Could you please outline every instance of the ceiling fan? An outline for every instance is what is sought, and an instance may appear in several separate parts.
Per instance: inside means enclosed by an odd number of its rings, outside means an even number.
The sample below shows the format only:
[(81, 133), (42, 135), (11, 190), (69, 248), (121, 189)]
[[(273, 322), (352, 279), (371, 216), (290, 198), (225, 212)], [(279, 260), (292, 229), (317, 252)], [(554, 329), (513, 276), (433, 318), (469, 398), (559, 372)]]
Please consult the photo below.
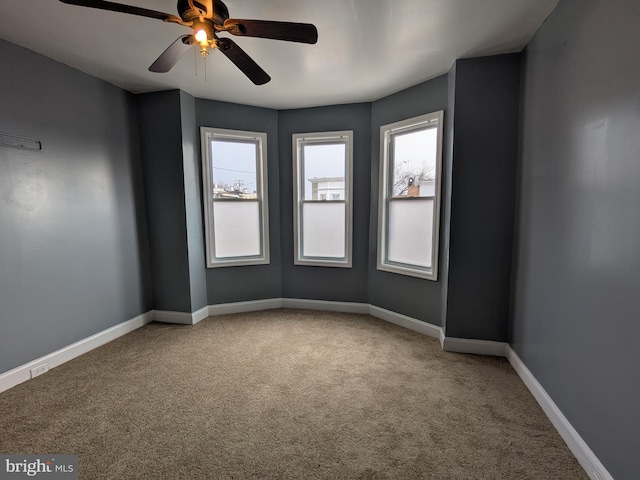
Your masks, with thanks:
[(210, 48), (217, 48), (228, 58), (256, 85), (261, 85), (270, 81), (270, 76), (243, 50), (231, 38), (218, 36), (218, 32), (226, 32), (233, 35), (255, 37), (312, 44), (317, 42), (318, 34), (316, 28), (313, 24), (259, 20), (244, 20), (229, 18), (229, 12), (225, 4), (220, 0), (177, 0), (178, 16), (148, 9), (101, 0), (59, 0), (63, 3), (136, 15), (178, 24), (192, 28), (193, 32), (180, 37), (165, 50), (149, 68), (151, 72), (166, 73), (171, 69), (192, 45), (199, 45), (200, 53), (206, 58)]

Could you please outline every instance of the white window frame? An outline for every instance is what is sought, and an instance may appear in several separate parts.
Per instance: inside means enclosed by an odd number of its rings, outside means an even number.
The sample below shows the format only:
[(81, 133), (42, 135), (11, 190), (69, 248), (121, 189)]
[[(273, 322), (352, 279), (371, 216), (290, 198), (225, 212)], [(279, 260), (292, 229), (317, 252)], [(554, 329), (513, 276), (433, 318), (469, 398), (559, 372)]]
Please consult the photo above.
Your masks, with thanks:
[[(267, 134), (262, 132), (241, 131), (208, 127), (200, 127), (203, 176), (203, 192), (205, 227), (207, 268), (270, 264), (267, 172)], [(211, 144), (214, 139), (221, 139), (246, 143), (252, 143), (256, 145), (256, 191), (258, 192), (260, 241), (260, 254), (253, 255), (219, 258), (215, 256), (214, 202), (244, 202), (257, 200), (235, 199), (214, 199), (214, 192), (213, 177), (211, 169), (212, 163), (212, 155)]]
[[(380, 171), (378, 217), (378, 244), (377, 269), (384, 271), (430, 280), (437, 281), (438, 273), (439, 237), (442, 172), (442, 151), (444, 111), (439, 111), (384, 125), (380, 127)], [(391, 261), (387, 258), (388, 254), (389, 214), (392, 191), (393, 173), (390, 169), (393, 162), (391, 156), (391, 142), (394, 135), (428, 128), (433, 124), (437, 130), (436, 175), (433, 214), (432, 237), (431, 268), (422, 266)], [(412, 201), (411, 197), (404, 199), (395, 199), (392, 201)]]
[[(294, 265), (334, 267), (352, 268), (352, 233), (353, 223), (352, 202), (353, 172), (353, 131), (340, 131), (292, 134), (293, 158), (293, 193), (294, 215)], [(345, 174), (345, 200), (326, 199), (322, 200), (306, 200), (303, 195), (304, 177), (303, 160), (303, 146), (311, 144), (335, 144), (338, 143), (346, 143)], [(303, 234), (303, 220), (302, 215), (303, 203), (345, 203), (345, 256), (341, 258), (330, 257), (302, 256)]]

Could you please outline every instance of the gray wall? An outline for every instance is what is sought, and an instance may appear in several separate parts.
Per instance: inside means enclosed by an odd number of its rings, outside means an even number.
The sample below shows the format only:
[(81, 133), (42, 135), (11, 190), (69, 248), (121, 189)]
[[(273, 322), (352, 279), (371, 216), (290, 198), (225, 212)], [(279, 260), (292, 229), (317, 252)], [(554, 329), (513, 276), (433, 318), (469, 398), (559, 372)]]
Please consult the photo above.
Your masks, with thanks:
[(188, 237), (185, 196), (181, 110), (181, 91), (172, 91), (138, 95), (139, 121), (140, 138), (147, 216), (149, 231), (151, 267), (153, 291), (153, 309), (192, 313), (189, 264)]
[[(445, 110), (445, 122), (448, 114), (448, 75), (444, 75), (379, 100), (372, 104), (371, 125), (371, 194), (369, 256), (369, 298), (368, 303), (436, 325), (441, 325), (443, 300), (442, 295), (442, 271), (437, 282), (377, 270), (378, 189), (380, 154), (379, 138), (380, 126), (435, 111)], [(444, 249), (440, 249), (439, 267), (446, 268)], [(448, 141), (448, 133), (445, 128), (444, 143)], [(442, 194), (443, 198), (449, 193), (443, 190)], [(444, 229), (441, 229), (441, 244)], [(443, 186), (448, 184), (445, 178)]]
[(191, 310), (196, 311), (208, 305), (207, 298), (205, 245), (204, 232), (202, 193), (202, 186), (199, 130), (196, 123), (195, 98), (181, 91), (180, 98), (181, 128), (183, 161), (185, 206), (189, 270), (189, 277), (191, 301)]
[(520, 53), (470, 59), (457, 60), (455, 71), (455, 117), (453, 129), (453, 149), (450, 223), (449, 264), (447, 292), (446, 335), (450, 337), (499, 341), (507, 341), (507, 331), (514, 221), (515, 179), (518, 149), (518, 133), (520, 78)]
[(443, 174), (441, 200), (441, 242), (440, 247), (444, 253), (440, 255), (439, 274), (439, 279), (442, 285), (441, 290), (441, 299), (442, 305), (440, 319), (440, 325), (446, 333), (446, 329), (449, 262), (449, 257), (447, 253), (449, 249), (450, 241), (451, 198), (453, 163), (455, 109), (456, 107), (455, 98), (456, 64), (454, 63), (447, 75), (448, 97), (448, 108), (445, 118), (445, 124), (443, 158)]
[(626, 0), (563, 0), (526, 48), (523, 88), (516, 261), (517, 269), (514, 278), (514, 312), (510, 336), (514, 349), (616, 480), (639, 478), (640, 468), (638, 449), (640, 390), (640, 294), (640, 67), (636, 54), (640, 47), (640, 2)]
[(191, 313), (207, 306), (206, 274), (203, 220), (202, 191), (199, 133), (196, 124), (195, 98), (181, 91), (175, 90), (139, 95), (138, 100), (140, 123), (140, 137), (149, 229), (154, 309)]
[(4, 372), (148, 311), (151, 307), (151, 292), (146, 251), (148, 246), (143, 202), (135, 103), (133, 96), (113, 86), (29, 51), (0, 40), (0, 106), (0, 133), (35, 138), (42, 142), (41, 152), (0, 147), (0, 372)]
[(278, 112), (274, 110), (215, 101), (196, 99), (196, 124), (199, 130), (201, 126), (250, 131), (263, 132), (267, 133), (267, 156), (269, 208), (270, 265), (265, 265), (234, 267), (210, 268), (206, 270), (208, 304), (212, 305), (225, 303), (282, 297), (282, 282), (280, 244), (280, 203), (278, 160)]
[[(366, 103), (280, 111), (279, 116), (280, 199), (283, 284), (283, 296), (287, 298), (295, 298), (368, 303), (367, 263), (369, 218), (370, 180), (370, 146), (371, 140), (370, 119), (371, 105)], [(292, 137), (293, 133), (309, 133), (342, 130), (353, 130), (353, 209), (352, 268), (317, 267), (294, 265), (293, 198), (293, 160)]]

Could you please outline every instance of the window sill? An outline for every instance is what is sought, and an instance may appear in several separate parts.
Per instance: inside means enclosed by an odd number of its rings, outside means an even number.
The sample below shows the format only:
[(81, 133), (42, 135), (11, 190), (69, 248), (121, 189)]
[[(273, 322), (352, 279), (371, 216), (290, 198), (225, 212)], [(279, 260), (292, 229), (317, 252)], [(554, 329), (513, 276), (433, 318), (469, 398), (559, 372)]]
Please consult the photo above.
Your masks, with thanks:
[(437, 271), (428, 270), (424, 270), (416, 268), (406, 267), (397, 265), (393, 265), (381, 263), (378, 263), (377, 270), (382, 271), (393, 273), (401, 275), (414, 277), (426, 280), (433, 281), (437, 281)]

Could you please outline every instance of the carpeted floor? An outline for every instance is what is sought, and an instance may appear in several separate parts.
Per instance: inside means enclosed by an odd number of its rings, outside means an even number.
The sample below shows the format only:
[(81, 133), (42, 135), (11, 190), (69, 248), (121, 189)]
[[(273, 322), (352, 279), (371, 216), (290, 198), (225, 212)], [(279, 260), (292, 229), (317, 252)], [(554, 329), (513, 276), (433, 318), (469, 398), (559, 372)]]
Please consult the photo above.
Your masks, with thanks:
[(437, 340), (364, 315), (290, 310), (275, 310), (209, 318), (192, 327), (152, 323), (0, 395), (0, 453), (67, 453), (79, 456), (81, 479), (186, 479), (303, 478), (468, 479), (584, 479), (588, 478), (514, 371), (505, 359), (442, 352)]

